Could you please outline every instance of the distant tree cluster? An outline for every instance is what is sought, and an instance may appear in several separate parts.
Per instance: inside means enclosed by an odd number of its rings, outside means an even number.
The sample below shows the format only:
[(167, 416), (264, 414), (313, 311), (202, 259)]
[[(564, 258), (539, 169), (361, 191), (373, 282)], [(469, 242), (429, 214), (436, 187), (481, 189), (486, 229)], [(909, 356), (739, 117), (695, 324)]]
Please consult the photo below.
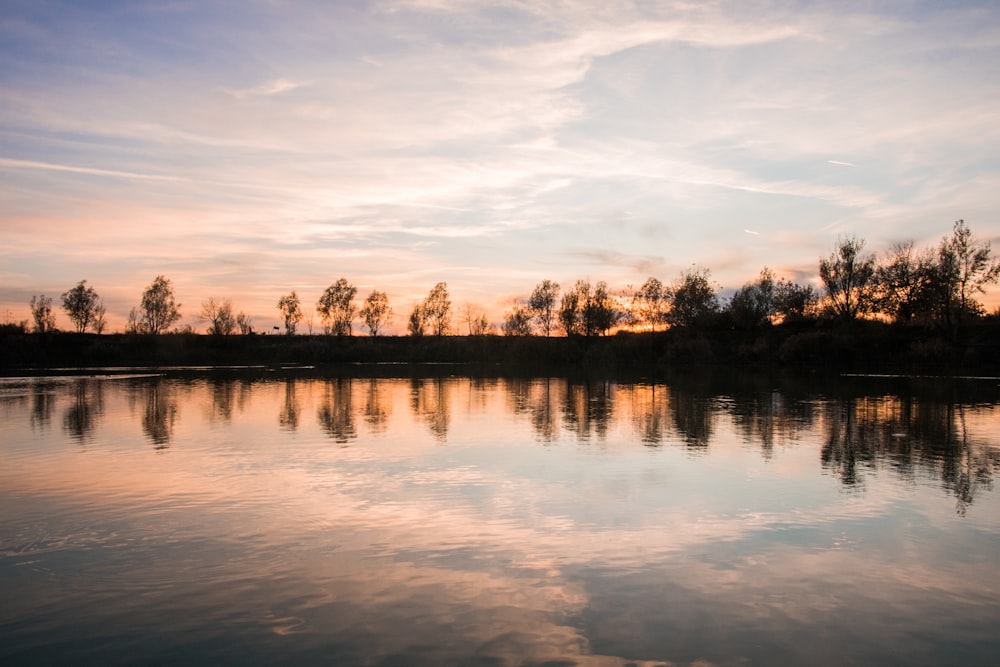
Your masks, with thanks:
[(951, 235), (943, 238), (937, 247), (917, 251), (911, 242), (894, 245), (882, 258), (863, 253), (864, 241), (854, 237), (841, 239), (834, 253), (820, 261), (820, 277), (826, 290), (825, 313), (848, 321), (868, 316), (881, 317), (897, 323), (919, 323), (936, 325), (951, 332), (963, 321), (983, 316), (984, 306), (974, 298), (1000, 279), (1000, 261), (991, 257), (990, 242), (977, 241), (962, 219), (954, 223)]
[[(897, 244), (881, 257), (864, 253), (865, 241), (854, 236), (840, 239), (831, 255), (819, 259), (821, 291), (777, 277), (767, 266), (723, 303), (707, 269), (690, 268), (668, 284), (652, 276), (639, 287), (612, 293), (605, 281), (578, 280), (563, 293), (558, 283), (547, 279), (537, 284), (526, 301), (515, 301), (499, 328), (505, 336), (551, 335), (557, 330), (568, 336), (601, 336), (623, 328), (640, 331), (719, 326), (751, 330), (764, 326), (822, 318), (849, 322), (862, 318), (935, 326), (953, 334), (962, 322), (983, 316), (985, 308), (975, 297), (1000, 280), (1000, 261), (992, 257), (989, 242), (976, 240), (963, 220), (958, 220), (936, 247), (917, 251), (912, 242)], [(393, 319), (387, 293), (375, 289), (357, 306), (357, 287), (342, 277), (323, 291), (315, 307), (327, 335), (352, 336), (354, 322), (360, 317), (371, 336), (377, 336)], [(171, 281), (159, 274), (142, 293), (140, 304), (129, 312), (126, 332), (152, 334), (167, 332), (180, 318), (180, 304), (175, 301)], [(423, 300), (413, 305), (406, 322), (407, 333), (413, 337), (452, 334), (452, 304), (446, 282), (438, 282)], [(77, 332), (104, 332), (107, 312), (97, 292), (83, 280), (61, 295), (62, 306)], [(252, 320), (243, 312), (235, 312), (230, 299), (211, 297), (202, 303), (200, 319), (207, 322), (209, 335), (253, 334)], [(460, 307), (459, 320), (470, 337), (492, 334), (497, 331), (480, 306), (468, 303)], [(31, 297), (30, 306), (34, 332), (42, 334), (56, 330), (53, 299), (43, 294)], [(305, 316), (298, 293), (291, 291), (276, 303), (288, 335), (294, 334)], [(312, 315), (306, 322), (312, 331)]]

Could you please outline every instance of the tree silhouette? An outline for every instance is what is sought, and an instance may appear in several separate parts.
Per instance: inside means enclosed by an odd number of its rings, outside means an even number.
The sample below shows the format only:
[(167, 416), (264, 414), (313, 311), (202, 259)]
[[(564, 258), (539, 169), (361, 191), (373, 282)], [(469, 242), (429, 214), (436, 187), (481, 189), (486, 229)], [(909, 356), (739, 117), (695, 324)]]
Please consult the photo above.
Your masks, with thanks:
[(556, 300), (560, 290), (559, 284), (547, 279), (535, 286), (528, 302), (528, 307), (546, 337), (550, 335), (556, 314)]
[(372, 337), (377, 336), (379, 330), (391, 320), (392, 310), (389, 305), (387, 294), (381, 291), (373, 290), (366, 299), (360, 311), (360, 315), (368, 328)]
[(142, 331), (155, 335), (165, 331), (180, 318), (179, 308), (181, 304), (175, 303), (172, 285), (170, 280), (159, 274), (143, 293), (140, 305), (139, 320), (139, 325)]
[(765, 266), (756, 281), (746, 283), (732, 296), (728, 305), (728, 310), (735, 324), (741, 328), (752, 329), (765, 324), (769, 324), (776, 311), (775, 298), (775, 283), (773, 273)]
[(209, 321), (208, 333), (214, 335), (232, 335), (237, 329), (237, 323), (230, 300), (224, 299), (217, 301), (214, 297), (210, 297), (202, 305), (201, 319)]
[(707, 269), (697, 270), (692, 269), (683, 274), (678, 280), (673, 290), (673, 296), (670, 310), (667, 317), (670, 324), (674, 326), (690, 326), (703, 323), (706, 319), (718, 312), (718, 302), (715, 290), (709, 282), (710, 273)]
[(655, 331), (658, 325), (666, 324), (666, 317), (671, 297), (671, 291), (669, 287), (663, 285), (661, 281), (650, 276), (633, 296), (632, 301), (633, 313), (639, 321), (647, 323)]
[(976, 241), (963, 220), (959, 220), (954, 223), (952, 236), (943, 239), (939, 247), (936, 275), (937, 291), (946, 322), (955, 325), (966, 317), (979, 315), (983, 310), (982, 305), (973, 297), (977, 293), (983, 293), (987, 285), (995, 283), (1000, 279), (1000, 261), (990, 258), (991, 249), (989, 241)]
[(300, 301), (295, 290), (281, 297), (278, 302), (277, 307), (282, 315), (284, 323), (286, 335), (294, 335), (298, 322), (302, 320), (303, 315), (300, 306)]
[(31, 312), (34, 323), (34, 329), (36, 333), (44, 334), (55, 329), (55, 316), (52, 307), (52, 299), (43, 295), (31, 297), (30, 306)]
[[(576, 286), (571, 290), (563, 294), (558, 313), (559, 324), (567, 336), (578, 335), (581, 331), (580, 302), (581, 298), (580, 291), (582, 281), (578, 281)], [(589, 292), (589, 283), (587, 287)]]
[(407, 328), (409, 334), (414, 337), (420, 337), (425, 334), (426, 322), (425, 310), (423, 304), (415, 304), (408, 317)]
[(477, 304), (467, 303), (462, 307), (461, 314), (461, 321), (467, 325), (468, 329), (468, 335), (473, 336), (481, 336), (490, 333), (492, 327), (482, 307)]
[(340, 278), (337, 282), (327, 288), (319, 300), (316, 309), (324, 323), (324, 327), (329, 333), (339, 336), (351, 335), (352, 322), (357, 314), (357, 309), (353, 302), (358, 289), (344, 278)]
[(502, 328), (504, 336), (527, 336), (531, 334), (531, 312), (520, 304), (515, 303), (511, 311), (506, 313)]
[(63, 307), (73, 322), (78, 333), (84, 333), (95, 317), (99, 297), (94, 289), (86, 286), (86, 280), (82, 280), (73, 288), (62, 294)]
[(819, 271), (829, 299), (829, 309), (832, 314), (848, 321), (854, 320), (861, 315), (872, 311), (874, 303), (875, 258), (869, 255), (862, 256), (864, 241), (855, 237), (841, 238), (834, 253), (827, 258), (820, 260)]
[(439, 282), (432, 289), (423, 304), (423, 314), (432, 334), (438, 336), (443, 336), (449, 331), (451, 320), (451, 303), (445, 282)]

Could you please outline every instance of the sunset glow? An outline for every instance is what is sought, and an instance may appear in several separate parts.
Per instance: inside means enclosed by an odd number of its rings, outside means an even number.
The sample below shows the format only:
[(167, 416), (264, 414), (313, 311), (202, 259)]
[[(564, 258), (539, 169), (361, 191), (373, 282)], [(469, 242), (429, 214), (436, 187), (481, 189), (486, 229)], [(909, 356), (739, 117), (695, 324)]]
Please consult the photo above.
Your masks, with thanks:
[[(184, 323), (204, 331), (197, 312), (208, 297), (228, 298), (264, 331), (278, 324), (278, 297), (295, 289), (309, 313), (324, 289), (342, 276), (358, 286), (359, 301), (375, 288), (387, 292), (396, 315), (387, 333), (403, 333), (407, 311), (438, 282), (447, 282), (454, 304), (479, 303), (494, 322), (540, 281), (604, 280), (615, 291), (655, 276), (667, 283), (693, 264), (707, 269), (721, 289), (738, 287), (768, 265), (781, 277), (818, 286), (817, 263), (844, 234), (862, 236), (873, 253), (910, 239), (920, 247), (935, 246), (958, 219), (1000, 251), (1000, 7), (993, 2), (931, 3), (892, 2), (861, 6), (793, 1), (761, 8), (740, 2), (483, 2), (479, 0), (366, 0), (334, 3), (245, 1), (210, 3), (182, 2), (4, 2), (0, 30), (0, 311), (7, 320), (27, 320), (32, 295), (58, 296), (85, 278), (106, 301), (109, 330), (120, 330), (145, 286), (159, 273), (172, 279)], [(996, 289), (983, 300), (991, 310), (998, 302)], [(56, 325), (71, 326), (60, 309)]]

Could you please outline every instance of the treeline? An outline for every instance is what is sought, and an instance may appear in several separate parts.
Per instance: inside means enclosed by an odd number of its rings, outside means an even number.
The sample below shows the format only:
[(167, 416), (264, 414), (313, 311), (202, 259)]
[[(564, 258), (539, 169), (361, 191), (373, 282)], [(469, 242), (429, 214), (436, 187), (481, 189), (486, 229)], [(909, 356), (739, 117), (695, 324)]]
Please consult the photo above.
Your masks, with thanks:
[[(976, 297), (1000, 279), (1000, 262), (991, 256), (990, 243), (976, 240), (963, 220), (959, 220), (937, 246), (917, 250), (912, 242), (899, 244), (880, 255), (864, 253), (865, 241), (856, 237), (841, 238), (830, 256), (819, 259), (820, 290), (777, 277), (766, 266), (757, 277), (723, 300), (707, 269), (690, 269), (668, 285), (652, 276), (639, 287), (612, 292), (607, 283), (580, 280), (565, 288), (550, 280), (539, 282), (526, 300), (514, 302), (497, 327), (480, 307), (468, 304), (454, 310), (446, 282), (438, 282), (421, 302), (414, 304), (406, 319), (406, 333), (413, 338), (462, 334), (473, 335), (598, 337), (622, 331), (655, 332), (671, 329), (756, 331), (778, 324), (800, 325), (805, 322), (849, 323), (864, 319), (931, 328), (955, 341), (960, 325), (979, 319), (987, 313)], [(383, 331), (394, 315), (386, 292), (374, 290), (358, 306), (358, 288), (342, 277), (322, 292), (314, 307), (325, 334), (341, 337), (350, 336), (359, 318), (373, 338)], [(158, 275), (142, 294), (139, 306), (131, 310), (125, 332), (131, 334), (160, 334), (168, 331), (181, 317), (170, 280)], [(63, 307), (78, 333), (102, 333), (106, 327), (105, 307), (94, 289), (82, 281), (61, 296)], [(251, 318), (235, 309), (228, 298), (211, 297), (201, 304), (199, 319), (206, 322), (209, 335), (254, 334)], [(282, 295), (276, 304), (287, 335), (296, 334), (306, 312), (297, 292)], [(31, 298), (32, 331), (39, 334), (56, 330), (51, 298), (42, 295)], [(28, 321), (6, 328), (28, 332)]]

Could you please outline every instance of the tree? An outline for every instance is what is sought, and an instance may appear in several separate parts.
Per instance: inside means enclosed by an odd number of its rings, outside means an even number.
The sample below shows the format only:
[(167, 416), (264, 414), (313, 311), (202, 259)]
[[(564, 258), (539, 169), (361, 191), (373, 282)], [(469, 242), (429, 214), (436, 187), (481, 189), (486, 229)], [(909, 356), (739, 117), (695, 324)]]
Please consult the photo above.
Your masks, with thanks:
[(357, 309), (353, 302), (358, 289), (344, 278), (340, 278), (336, 283), (327, 288), (317, 303), (317, 311), (320, 315), (324, 323), (324, 327), (328, 332), (338, 336), (351, 335), (352, 322), (357, 314)]
[(894, 321), (900, 323), (908, 322), (924, 314), (929, 315), (934, 271), (934, 253), (915, 254), (912, 241), (893, 245), (887, 254), (884, 262), (877, 265), (875, 280), (875, 307)]
[(473, 336), (479, 336), (489, 334), (492, 327), (482, 307), (477, 304), (467, 303), (461, 309), (462, 322), (468, 325), (468, 335)]
[(295, 334), (297, 324), (302, 320), (303, 314), (300, 307), (300, 301), (297, 292), (293, 291), (288, 294), (281, 297), (278, 302), (277, 307), (281, 313), (284, 323), (286, 335), (291, 335)]
[(515, 303), (511, 311), (506, 313), (502, 327), (503, 334), (506, 336), (527, 336), (531, 334), (531, 330), (532, 308), (526, 308), (519, 303)]
[(414, 337), (421, 337), (425, 334), (426, 324), (426, 318), (424, 306), (418, 303), (414, 305), (408, 318), (407, 328), (410, 335)]
[(360, 314), (373, 337), (377, 335), (379, 330), (391, 320), (392, 313), (386, 293), (381, 291), (373, 290), (366, 299), (360, 311)]
[(73, 288), (62, 294), (63, 307), (75, 325), (77, 333), (84, 333), (94, 318), (99, 298), (94, 288), (86, 286), (86, 280), (82, 280)]
[[(564, 294), (561, 300), (558, 315), (559, 322), (561, 327), (567, 336), (575, 335), (581, 333), (580, 300), (579, 288), (582, 281), (578, 281), (577, 286)], [(586, 288), (589, 290), (589, 283)]]
[(718, 312), (719, 308), (718, 301), (715, 290), (709, 282), (710, 273), (707, 269), (701, 270), (692, 269), (683, 274), (676, 282), (672, 290), (671, 307), (667, 316), (668, 322), (673, 326), (689, 326), (702, 324), (710, 317)]
[(30, 301), (30, 306), (35, 332), (41, 334), (55, 330), (55, 317), (52, 306), (52, 299), (43, 294), (39, 296), (33, 296)]
[(529, 299), (528, 304), (531, 314), (538, 323), (544, 335), (549, 337), (556, 314), (555, 305), (560, 290), (559, 284), (547, 279), (535, 287)]
[(237, 314), (235, 319), (237, 327), (241, 335), (249, 335), (253, 333), (252, 319), (243, 312), (242, 311)]
[(995, 283), (1000, 279), (1000, 261), (990, 258), (991, 248), (989, 241), (976, 241), (962, 219), (954, 223), (952, 235), (943, 239), (939, 247), (936, 271), (937, 293), (947, 324), (955, 325), (968, 316), (979, 316), (983, 311), (983, 306), (973, 297), (977, 293), (984, 293), (987, 285)]
[(159, 274), (143, 293), (140, 305), (139, 318), (139, 326), (143, 332), (155, 335), (165, 331), (180, 318), (179, 308), (181, 304), (175, 302), (171, 281)]
[(775, 283), (773, 273), (765, 266), (756, 281), (744, 284), (732, 297), (728, 305), (728, 310), (736, 325), (743, 328), (752, 329), (770, 322), (775, 313)]
[(571, 291), (564, 294), (559, 311), (559, 321), (567, 335), (582, 334), (588, 337), (607, 333), (620, 319), (620, 315), (608, 291), (607, 284), (602, 281), (593, 286), (587, 280), (578, 280)]
[(125, 330), (125, 333), (130, 334), (138, 334), (142, 333), (142, 325), (140, 319), (139, 311), (136, 307), (132, 307), (129, 312), (127, 319)]
[(812, 314), (818, 302), (818, 296), (812, 286), (808, 285), (803, 286), (782, 278), (775, 286), (775, 315), (783, 322), (801, 321)]
[(451, 303), (445, 282), (439, 282), (432, 289), (423, 304), (423, 316), (433, 335), (442, 336), (448, 332), (451, 320)]
[(661, 281), (650, 276), (632, 297), (632, 306), (633, 312), (639, 322), (646, 322), (655, 332), (657, 325), (666, 323), (666, 316), (671, 296), (670, 288), (663, 285)]
[(581, 301), (583, 305), (582, 319), (585, 336), (604, 335), (620, 320), (620, 315), (609, 293), (606, 282), (600, 280), (591, 292), (587, 283), (587, 290), (581, 294)]
[(833, 315), (851, 321), (873, 309), (873, 290), (875, 283), (875, 259), (872, 255), (862, 256), (864, 241), (854, 237), (840, 239), (834, 253), (826, 259), (821, 259), (819, 269), (829, 300), (828, 308)]
[(230, 299), (223, 299), (219, 302), (213, 297), (209, 297), (207, 301), (203, 302), (200, 318), (209, 322), (208, 333), (214, 335), (232, 335), (237, 329), (237, 323), (236, 318), (233, 313), (232, 305)]
[(103, 333), (107, 325), (106, 314), (106, 307), (102, 298), (95, 308), (94, 312), (93, 327), (95, 333), (99, 335)]

